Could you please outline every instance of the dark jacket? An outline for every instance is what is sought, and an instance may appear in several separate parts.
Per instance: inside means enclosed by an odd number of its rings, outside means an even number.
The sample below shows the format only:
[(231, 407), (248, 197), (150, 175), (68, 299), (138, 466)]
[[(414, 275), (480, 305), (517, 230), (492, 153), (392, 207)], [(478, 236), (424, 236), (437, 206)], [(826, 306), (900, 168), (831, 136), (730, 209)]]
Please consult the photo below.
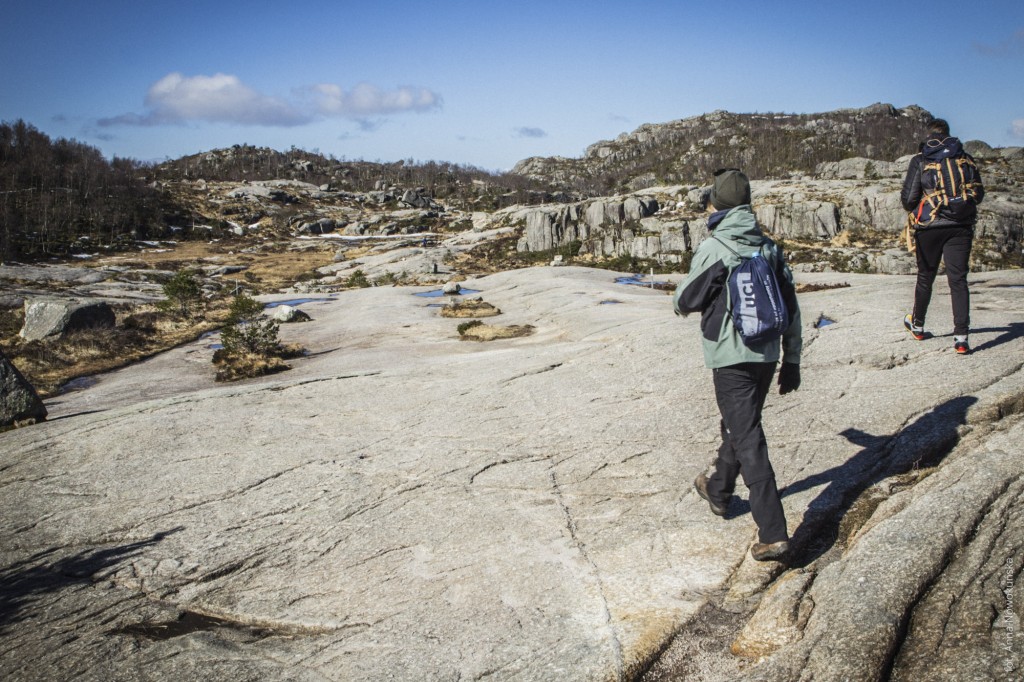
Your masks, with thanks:
[[(927, 163), (962, 154), (971, 157), (963, 149), (960, 140), (955, 137), (946, 137), (938, 135), (932, 135), (922, 144), (920, 153), (914, 156), (910, 162), (901, 193), (901, 201), (904, 209), (911, 213), (917, 211), (923, 196), (935, 189), (932, 174), (922, 176), (922, 167)], [(929, 225), (930, 227), (973, 226), (977, 218), (976, 204), (982, 201), (984, 192), (979, 175), (978, 181), (979, 187), (976, 200), (958, 219), (944, 212), (945, 208), (940, 209), (936, 218)]]
[(708, 229), (743, 256), (751, 255), (759, 250), (775, 269), (780, 289), (790, 315), (790, 323), (781, 340), (775, 339), (752, 348), (744, 344), (732, 321), (727, 281), (730, 271), (740, 263), (740, 259), (715, 239), (706, 239), (696, 248), (687, 277), (677, 286), (673, 299), (675, 311), (682, 314), (700, 311), (705, 363), (708, 368), (724, 367), (748, 362), (778, 362), (781, 353), (784, 362), (799, 364), (802, 347), (801, 317), (791, 273), (778, 246), (763, 234), (749, 205), (742, 205), (729, 210), (716, 212), (709, 218)]

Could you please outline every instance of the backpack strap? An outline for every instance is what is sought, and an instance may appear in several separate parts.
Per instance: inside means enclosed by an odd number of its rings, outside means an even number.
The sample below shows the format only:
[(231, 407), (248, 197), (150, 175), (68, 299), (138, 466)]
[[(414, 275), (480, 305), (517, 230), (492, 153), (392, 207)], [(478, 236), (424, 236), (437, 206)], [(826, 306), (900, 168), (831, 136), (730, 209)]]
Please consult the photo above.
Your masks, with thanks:
[(712, 233), (711, 238), (717, 241), (734, 255), (742, 261), (748, 260), (758, 254), (764, 255), (763, 250), (766, 244), (770, 243), (774, 243), (767, 239), (766, 239), (759, 245), (756, 253), (749, 256), (743, 256), (730, 246), (724, 241), (713, 234)]

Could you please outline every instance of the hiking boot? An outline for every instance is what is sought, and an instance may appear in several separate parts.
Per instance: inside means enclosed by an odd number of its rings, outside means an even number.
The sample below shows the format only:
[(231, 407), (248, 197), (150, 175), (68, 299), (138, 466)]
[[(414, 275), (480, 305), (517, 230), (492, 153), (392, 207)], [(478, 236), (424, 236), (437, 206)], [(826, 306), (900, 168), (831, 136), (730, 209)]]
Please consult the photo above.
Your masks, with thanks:
[(694, 481), (694, 487), (701, 498), (708, 502), (711, 512), (718, 516), (724, 516), (727, 511), (727, 505), (715, 503), (710, 497), (707, 491), (708, 480), (705, 474), (701, 473)]
[(781, 541), (773, 543), (755, 543), (751, 548), (750, 552), (752, 557), (757, 561), (766, 561), (778, 559), (787, 553), (789, 549), (789, 545), (788, 541)]
[(965, 355), (972, 353), (966, 336), (954, 336), (954, 347), (956, 354)]
[(904, 319), (904, 325), (907, 330), (915, 340), (925, 340), (925, 334), (923, 326), (915, 325), (911, 314), (907, 314)]

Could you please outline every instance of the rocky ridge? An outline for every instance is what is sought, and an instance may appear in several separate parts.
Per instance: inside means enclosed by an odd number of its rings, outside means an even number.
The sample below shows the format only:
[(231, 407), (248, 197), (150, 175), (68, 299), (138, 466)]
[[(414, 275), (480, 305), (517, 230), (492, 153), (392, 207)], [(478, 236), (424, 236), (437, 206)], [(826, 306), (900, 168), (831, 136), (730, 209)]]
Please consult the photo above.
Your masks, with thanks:
[(932, 114), (916, 106), (898, 109), (888, 104), (877, 104), (861, 109), (847, 109), (815, 114), (740, 114), (721, 111), (659, 124), (646, 124), (613, 140), (594, 143), (579, 159), (533, 157), (520, 161), (512, 173), (569, 186), (592, 183), (603, 177), (605, 193), (665, 184), (701, 183), (718, 167), (741, 166), (754, 178), (787, 177), (807, 173), (820, 163), (839, 161), (849, 157), (892, 159), (914, 152)]

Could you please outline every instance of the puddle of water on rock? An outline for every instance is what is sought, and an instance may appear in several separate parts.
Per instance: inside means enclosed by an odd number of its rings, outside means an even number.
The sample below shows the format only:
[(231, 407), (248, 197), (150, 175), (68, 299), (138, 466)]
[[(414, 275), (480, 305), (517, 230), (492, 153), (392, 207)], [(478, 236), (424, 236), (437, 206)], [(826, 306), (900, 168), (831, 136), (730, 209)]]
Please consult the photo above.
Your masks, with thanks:
[(202, 631), (212, 631), (218, 629), (229, 629), (244, 632), (260, 639), (274, 634), (273, 630), (244, 625), (216, 617), (202, 615), (185, 610), (177, 620), (148, 623), (143, 622), (124, 626), (110, 631), (106, 634), (131, 635), (154, 641), (164, 641)]
[(600, 305), (621, 304), (622, 302), (617, 300), (609, 299), (607, 300), (603, 300), (599, 302)]
[(636, 274), (631, 276), (619, 277), (615, 279), (615, 283), (620, 284), (629, 285), (658, 290), (670, 290), (676, 287), (670, 282), (665, 281), (649, 280), (644, 278), (645, 276), (640, 274)]
[[(432, 290), (433, 291), (415, 293), (414, 296), (433, 298), (439, 298), (445, 296), (445, 295), (442, 289)], [(481, 293), (482, 291), (464, 288), (456, 294), (448, 294), (454, 296), (469, 295)]]
[(80, 377), (69, 381), (62, 385), (59, 392), (62, 394), (75, 391), (84, 390), (93, 386), (99, 383), (99, 378), (91, 376), (87, 376), (85, 377)]
[(223, 344), (219, 343), (208, 344), (207, 347), (208, 349), (217, 350), (223, 349)]
[(836, 324), (836, 321), (823, 315), (819, 318), (815, 324), (815, 327), (820, 329), (831, 325)]
[(328, 301), (338, 300), (331, 297), (321, 297), (319, 298), (302, 298), (280, 301), (272, 302), (265, 305), (265, 309), (271, 309), (282, 305), (295, 306), (311, 302)]

